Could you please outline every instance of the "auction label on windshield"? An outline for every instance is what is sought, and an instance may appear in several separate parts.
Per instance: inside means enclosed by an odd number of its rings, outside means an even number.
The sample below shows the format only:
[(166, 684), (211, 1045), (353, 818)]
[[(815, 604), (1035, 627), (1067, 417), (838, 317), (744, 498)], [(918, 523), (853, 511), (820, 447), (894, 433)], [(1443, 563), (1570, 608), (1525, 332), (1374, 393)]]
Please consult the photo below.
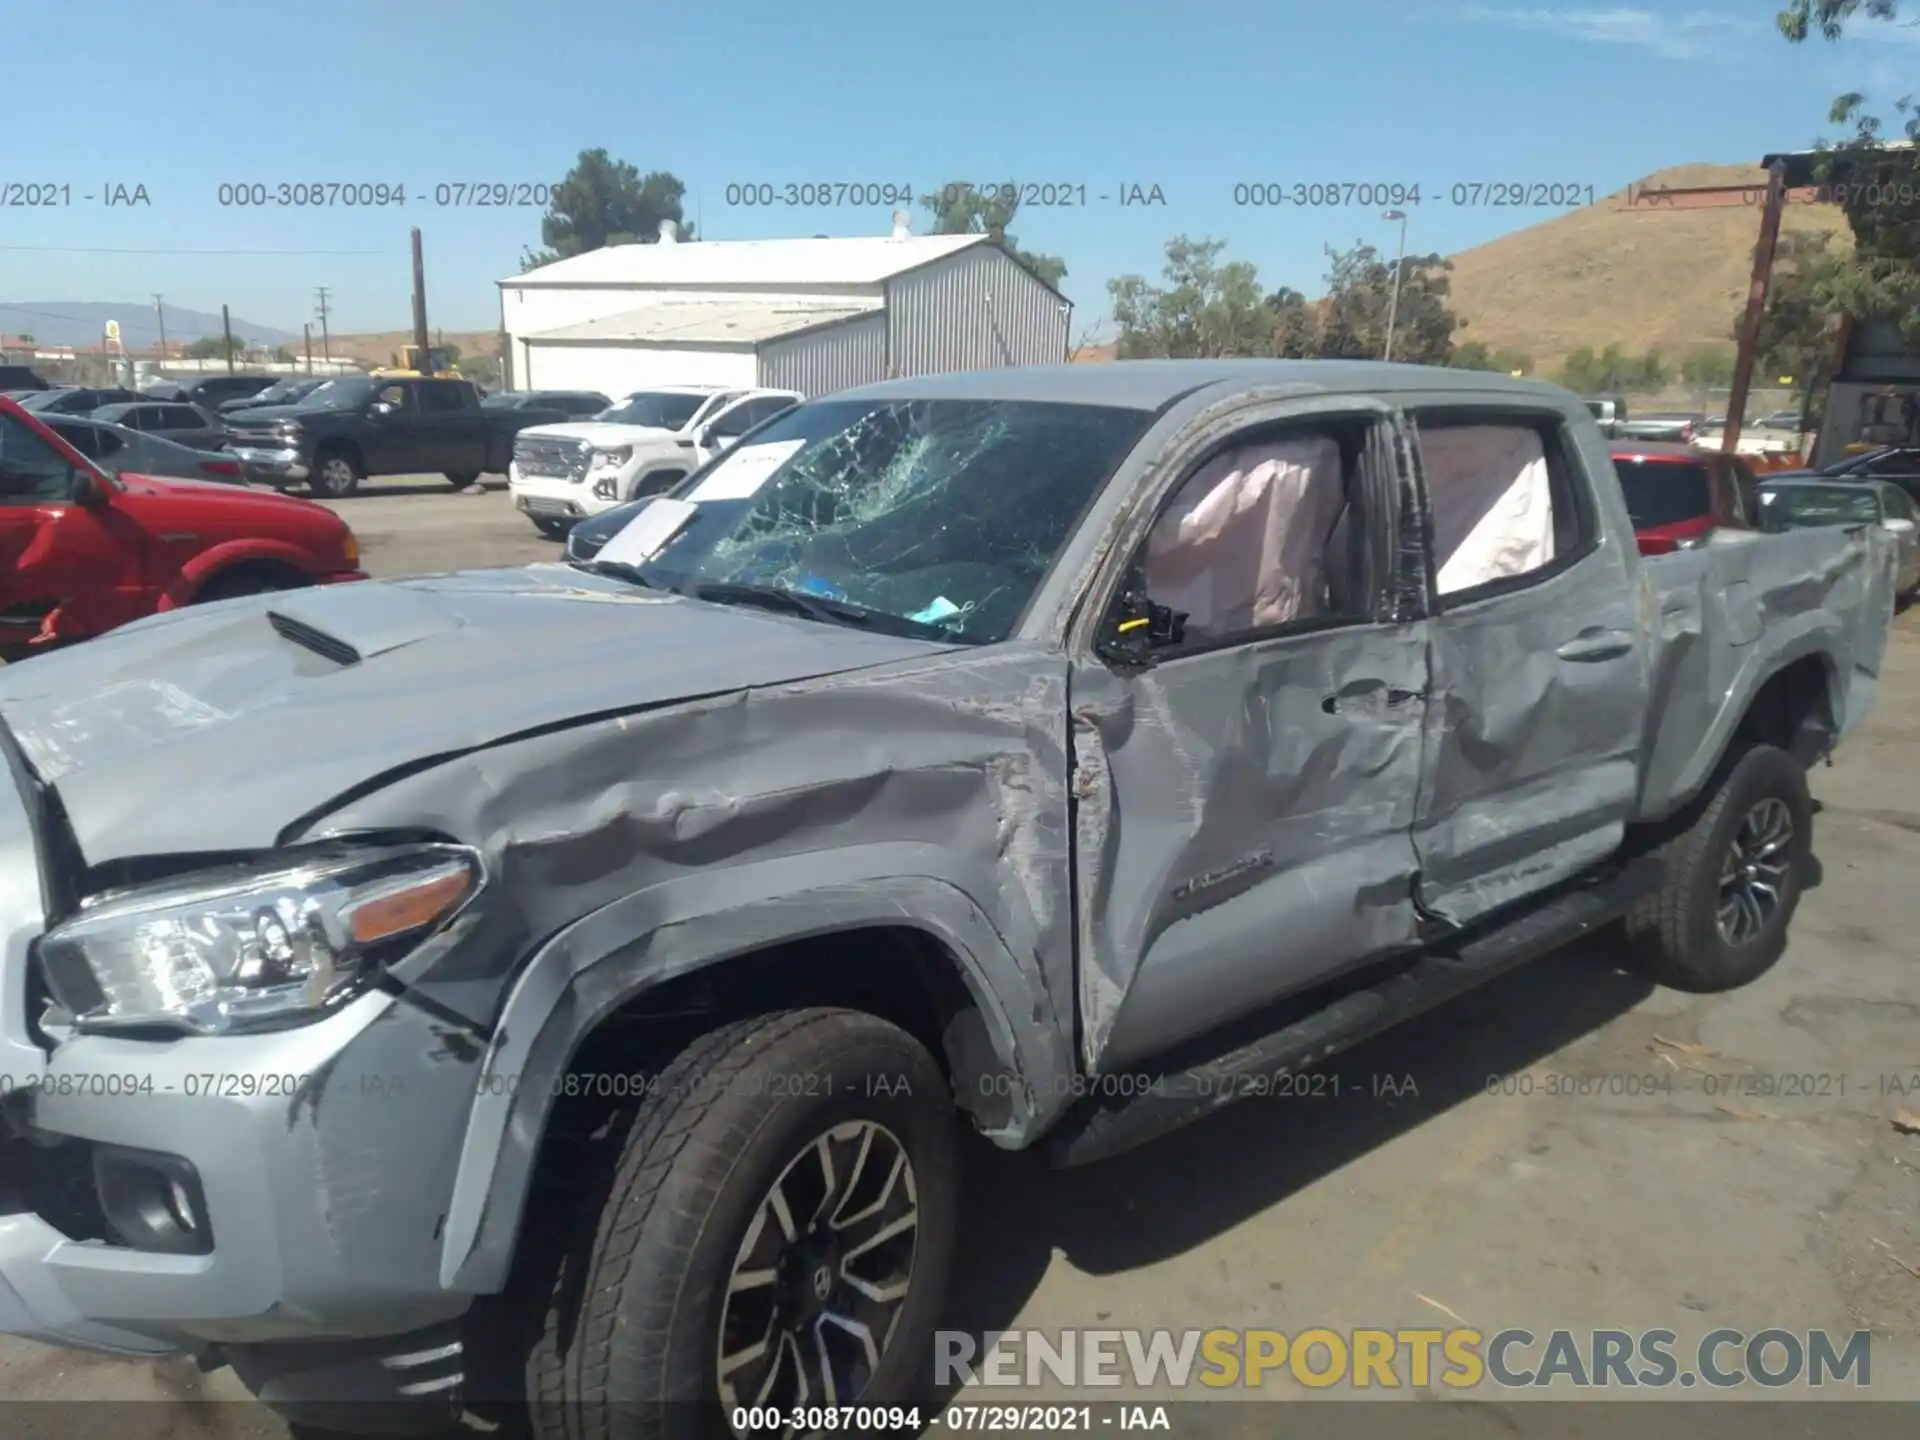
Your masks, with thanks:
[(697, 507), (689, 501), (670, 497), (657, 498), (610, 539), (596, 556), (597, 560), (626, 564), (641, 564), (649, 560), (677, 535), (696, 512)]
[(696, 503), (750, 498), (760, 490), (770, 476), (807, 443), (797, 440), (740, 447), (726, 455), (687, 498)]

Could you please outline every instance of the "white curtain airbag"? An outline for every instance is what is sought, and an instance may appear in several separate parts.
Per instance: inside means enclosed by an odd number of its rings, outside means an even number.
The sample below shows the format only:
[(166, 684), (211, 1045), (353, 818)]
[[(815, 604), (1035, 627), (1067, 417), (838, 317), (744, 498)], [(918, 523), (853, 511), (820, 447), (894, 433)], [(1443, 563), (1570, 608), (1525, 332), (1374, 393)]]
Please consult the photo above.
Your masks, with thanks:
[(1554, 530), (1547, 464), (1538, 432), (1520, 426), (1466, 426), (1421, 431), (1420, 442), (1432, 510), (1436, 571), (1441, 595), (1540, 569), (1554, 557)]
[(1325, 590), (1328, 539), (1345, 505), (1338, 443), (1322, 436), (1250, 444), (1218, 455), (1190, 477), (1149, 538), (1146, 562), (1148, 592), (1155, 601), (1186, 613), (1189, 634), (1195, 638), (1233, 634), (1319, 613)]

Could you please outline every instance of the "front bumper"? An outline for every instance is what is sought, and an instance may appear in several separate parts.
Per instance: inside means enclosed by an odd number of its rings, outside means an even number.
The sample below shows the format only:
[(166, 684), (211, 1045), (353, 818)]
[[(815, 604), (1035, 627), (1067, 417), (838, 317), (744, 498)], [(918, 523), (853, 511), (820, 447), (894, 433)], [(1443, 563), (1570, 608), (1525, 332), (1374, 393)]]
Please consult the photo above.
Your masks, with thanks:
[(579, 480), (557, 476), (526, 475), (515, 464), (509, 471), (509, 492), (517, 509), (535, 519), (578, 520), (595, 516), (615, 507), (621, 501), (596, 492), (596, 487), (606, 481), (616, 497), (624, 492), (624, 477), (598, 470)]
[[(17, 776), (0, 776), (0, 1019), (0, 1178), (0, 1331), (73, 1347), (131, 1355), (201, 1350), (207, 1345), (400, 1335), (452, 1321), (465, 1313), (474, 1297), (441, 1286), (439, 1241), (476, 1086), (480, 1052), (404, 999), (372, 991), (315, 1024), (272, 1034), (148, 1041), (96, 1035), (72, 1038), (48, 1052), (28, 1024), (29, 952), (44, 923), (32, 831)], [(211, 1239), (208, 1254), (163, 1253), (126, 1244), (108, 1221), (93, 1178), (92, 1155), (101, 1145), (164, 1155), (193, 1166)]]
[(240, 462), (248, 480), (261, 483), (284, 482), (304, 482), (309, 478), (310, 469), (300, 451), (294, 448), (256, 445), (237, 440), (229, 440), (228, 449)]

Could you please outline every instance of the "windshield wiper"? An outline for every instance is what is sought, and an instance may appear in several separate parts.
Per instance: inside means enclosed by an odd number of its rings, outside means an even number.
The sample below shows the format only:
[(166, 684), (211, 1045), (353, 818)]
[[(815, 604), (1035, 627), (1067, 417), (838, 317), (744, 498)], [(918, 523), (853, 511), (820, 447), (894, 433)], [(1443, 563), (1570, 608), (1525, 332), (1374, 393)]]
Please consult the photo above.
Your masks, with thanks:
[(570, 558), (567, 563), (572, 567), (586, 573), (611, 577), (648, 589), (671, 589), (646, 576), (641, 566), (626, 562), (595, 559), (578, 560)]
[(774, 586), (740, 582), (699, 582), (684, 592), (696, 598), (716, 603), (752, 605), (796, 615), (825, 623), (866, 627), (873, 623), (873, 613), (861, 607), (807, 593)]

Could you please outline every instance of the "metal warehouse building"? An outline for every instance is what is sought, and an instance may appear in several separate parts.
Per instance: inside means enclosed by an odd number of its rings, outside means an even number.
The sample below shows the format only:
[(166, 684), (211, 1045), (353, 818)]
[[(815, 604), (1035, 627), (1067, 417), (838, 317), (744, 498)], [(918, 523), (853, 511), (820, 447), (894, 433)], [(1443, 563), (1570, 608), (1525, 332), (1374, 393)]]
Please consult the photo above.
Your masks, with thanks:
[(892, 236), (744, 241), (679, 241), (665, 224), (659, 242), (602, 248), (498, 282), (511, 389), (593, 389), (615, 395), (665, 383), (788, 388), (809, 397), (893, 377), (1062, 361), (1068, 345), (1069, 302), (984, 235), (913, 236), (897, 216)]

